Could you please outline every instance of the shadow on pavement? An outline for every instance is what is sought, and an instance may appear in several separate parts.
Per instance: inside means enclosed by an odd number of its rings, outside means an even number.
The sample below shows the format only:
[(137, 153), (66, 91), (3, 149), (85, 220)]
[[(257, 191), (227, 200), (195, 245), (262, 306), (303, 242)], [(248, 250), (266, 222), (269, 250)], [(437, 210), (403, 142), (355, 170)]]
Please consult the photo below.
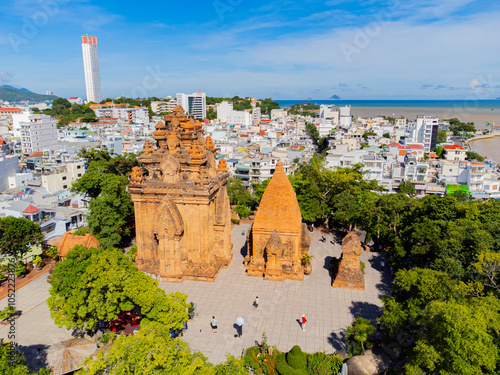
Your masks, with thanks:
[(347, 351), (347, 347), (345, 331), (344, 329), (343, 329), (331, 332), (327, 339), (329, 344), (336, 350), (334, 351)]
[[(374, 256), (369, 259), (369, 262), (372, 268), (377, 271), (381, 273), (381, 282), (375, 285), (377, 289), (380, 292), (378, 296), (380, 299), (389, 295), (392, 289), (392, 277), (390, 273), (390, 269), (387, 265), (386, 257), (386, 253), (380, 252), (378, 256)], [(384, 269), (382, 269), (382, 261), (384, 261)]]
[(350, 312), (354, 319), (361, 317), (370, 320), (375, 324), (375, 319), (382, 314), (382, 308), (374, 304), (367, 302), (353, 302), (349, 309)]
[(244, 257), (247, 255), (248, 249), (247, 242), (245, 242), (243, 246), (240, 250), (240, 254)]
[[(48, 366), (47, 357), (46, 357), (49, 346), (47, 345), (42, 345), (38, 344), (40, 345), (22, 346), (17, 347), (21, 350), (25, 357), (25, 362), (28, 367), (31, 371), (37, 372), (41, 369), (47, 368)], [(37, 354), (37, 349), (39, 351)]]

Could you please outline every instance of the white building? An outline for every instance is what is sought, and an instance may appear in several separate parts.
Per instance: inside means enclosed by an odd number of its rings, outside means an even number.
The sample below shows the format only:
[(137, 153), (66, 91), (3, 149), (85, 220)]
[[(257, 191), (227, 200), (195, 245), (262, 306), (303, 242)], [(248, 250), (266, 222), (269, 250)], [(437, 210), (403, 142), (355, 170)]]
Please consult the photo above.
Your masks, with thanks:
[(93, 109), (95, 113), (97, 118), (114, 118), (124, 120), (128, 122), (145, 122), (149, 122), (149, 113), (147, 107), (136, 107), (132, 108), (97, 108)]
[(339, 123), (339, 113), (338, 108), (333, 105), (321, 105), (320, 108), (320, 118), (323, 119), (327, 120), (332, 120), (334, 125), (338, 125)]
[(46, 151), (55, 148), (58, 144), (58, 136), (56, 119), (44, 114), (34, 114), (30, 111), (26, 111), (19, 115), (13, 115), (13, 125), (14, 137), (21, 137), (22, 151), (25, 154), (30, 154), (36, 151)]
[(287, 114), (288, 116), (287, 110), (281, 109), (272, 109), (271, 112), (271, 120), (274, 121), (282, 121), (282, 122), (286, 121)]
[(82, 105), (83, 103), (84, 102), (82, 98), (78, 97), (70, 97), (68, 100), (69, 102), (73, 104), (77, 104)]
[(71, 188), (73, 182), (84, 174), (85, 174), (85, 164), (83, 160), (78, 162), (70, 163), (60, 166), (56, 166), (53, 171), (49, 174), (43, 174), (41, 177), (42, 185), (47, 191), (52, 192), (59, 189), (67, 189)]
[(96, 103), (100, 103), (102, 99), (99, 66), (98, 56), (97, 37), (86, 34), (81, 37), (82, 41), (82, 45), (84, 68), (86, 88), (87, 97), (87, 101)]
[(206, 119), (206, 94), (202, 92), (198, 92), (191, 94), (177, 93), (176, 95), (177, 101), (177, 105), (180, 105), (185, 110), (187, 114), (195, 115), (195, 118), (202, 119)]
[(235, 125), (239, 124), (243, 125), (248, 126), (252, 125), (252, 115), (247, 111), (237, 111), (233, 110), (233, 103), (228, 101), (224, 101), (217, 104), (216, 108), (217, 112), (217, 116), (220, 122), (229, 124), (230, 125)]
[(229, 101), (222, 101), (221, 103), (217, 103), (216, 105), (217, 117), (219, 121), (223, 123), (227, 123), (228, 121), (228, 117), (229, 113), (233, 111), (233, 103)]
[(261, 108), (256, 106), (253, 108), (252, 117), (252, 124), (255, 125), (259, 124), (261, 120)]
[(339, 108), (340, 121), (339, 122), (341, 127), (347, 128), (350, 127), (352, 119), (351, 112), (351, 107), (349, 106), (344, 106)]
[(416, 126), (413, 132), (413, 138), (416, 143), (422, 143), (424, 146), (424, 151), (429, 152), (436, 147), (437, 141), (437, 133), (439, 124), (439, 120), (437, 117), (427, 116), (418, 116)]
[(162, 113), (168, 113), (172, 112), (177, 104), (177, 100), (170, 100), (168, 101), (152, 101), (151, 104), (151, 108), (153, 112), (157, 114)]

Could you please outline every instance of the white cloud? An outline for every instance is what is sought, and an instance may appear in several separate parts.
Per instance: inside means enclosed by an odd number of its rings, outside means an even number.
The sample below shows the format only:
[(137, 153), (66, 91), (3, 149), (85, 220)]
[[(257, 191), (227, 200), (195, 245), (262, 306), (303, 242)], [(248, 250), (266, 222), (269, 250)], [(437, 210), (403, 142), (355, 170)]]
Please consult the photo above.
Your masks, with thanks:
[(13, 75), (14, 74), (9, 71), (5, 70), (1, 71), (0, 72), (0, 84), (4, 84), (9, 83), (12, 81)]

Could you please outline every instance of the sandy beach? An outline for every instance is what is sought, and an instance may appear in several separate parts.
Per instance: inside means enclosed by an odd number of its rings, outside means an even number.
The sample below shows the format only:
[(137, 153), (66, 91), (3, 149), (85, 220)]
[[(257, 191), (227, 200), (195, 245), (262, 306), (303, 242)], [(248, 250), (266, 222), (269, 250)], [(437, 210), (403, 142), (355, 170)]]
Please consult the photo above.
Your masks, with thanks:
[(353, 118), (362, 117), (364, 118), (369, 117), (383, 116), (398, 117), (402, 116), (408, 119), (412, 120), (416, 119), (418, 115), (431, 115), (439, 117), (441, 119), (447, 119), (455, 117), (459, 119), (463, 122), (474, 122), (477, 129), (482, 129), (486, 127), (486, 122), (494, 122), (500, 125), (500, 110), (496, 109), (492, 110), (483, 108), (453, 108), (423, 107), (419, 108), (413, 107), (358, 107), (352, 106), (351, 111)]
[(474, 140), (469, 140), (470, 148), (477, 152), (481, 155), (486, 158), (494, 161), (500, 164), (500, 135), (495, 135), (494, 137), (490, 138)]

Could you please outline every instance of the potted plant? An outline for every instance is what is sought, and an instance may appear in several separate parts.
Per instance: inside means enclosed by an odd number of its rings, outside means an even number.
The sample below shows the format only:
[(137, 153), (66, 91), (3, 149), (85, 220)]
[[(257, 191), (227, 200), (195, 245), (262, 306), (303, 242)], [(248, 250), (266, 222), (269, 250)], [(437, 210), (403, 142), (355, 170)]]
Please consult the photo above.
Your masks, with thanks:
[(311, 262), (314, 257), (315, 256), (310, 255), (307, 253), (306, 253), (302, 256), (301, 260), (304, 267), (304, 272), (306, 275), (310, 275), (312, 271), (312, 267)]
[(33, 263), (39, 271), (41, 269), (45, 266), (45, 264), (40, 256), (35, 256), (37, 257), (33, 260)]

